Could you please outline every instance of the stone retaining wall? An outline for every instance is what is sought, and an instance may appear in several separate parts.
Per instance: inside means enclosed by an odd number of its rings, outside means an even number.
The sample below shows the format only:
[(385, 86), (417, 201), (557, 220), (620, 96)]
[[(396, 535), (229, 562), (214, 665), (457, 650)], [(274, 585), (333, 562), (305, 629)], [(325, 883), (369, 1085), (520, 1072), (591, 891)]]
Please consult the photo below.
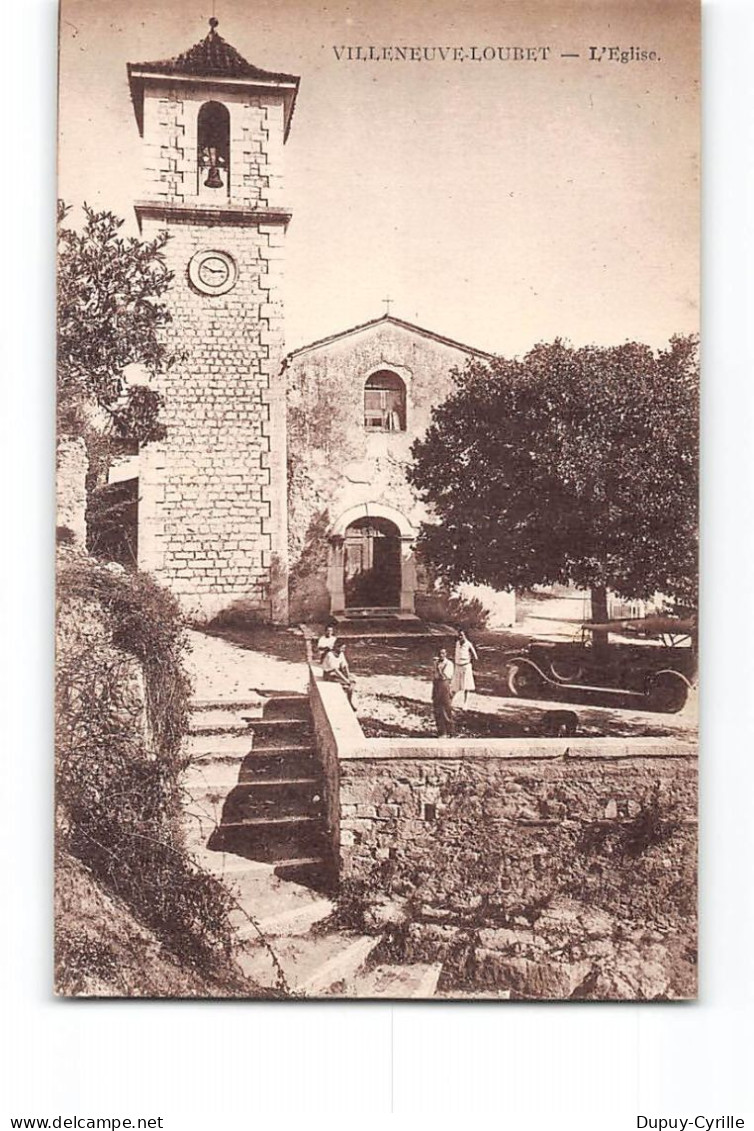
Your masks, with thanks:
[[(696, 839), (697, 770), (695, 745), (657, 738), (398, 740), (365, 738), (340, 688), (320, 683), (313, 673), (312, 692), (316, 731), (326, 764), (329, 817), (342, 880), (358, 881), (444, 906), (462, 907), (481, 897), (504, 894), (511, 905), (565, 892), (584, 898), (606, 887), (630, 915), (649, 910), (655, 894), (674, 887), (693, 907)], [(621, 872), (619, 885), (611, 872)]]
[[(607, 870), (652, 851), (663, 882), (685, 883), (693, 869), (696, 830), (696, 764), (691, 750), (631, 754), (596, 751), (583, 754), (498, 753), (492, 748), (476, 756), (414, 752), (414, 756), (343, 758), (339, 767), (341, 879), (363, 880), (408, 894), (419, 892), (424, 902), (462, 908), (478, 897), (505, 895), (508, 904), (529, 904), (555, 892), (587, 898), (591, 884), (595, 890), (604, 885)], [(628, 913), (651, 902), (651, 892), (622, 893)]]

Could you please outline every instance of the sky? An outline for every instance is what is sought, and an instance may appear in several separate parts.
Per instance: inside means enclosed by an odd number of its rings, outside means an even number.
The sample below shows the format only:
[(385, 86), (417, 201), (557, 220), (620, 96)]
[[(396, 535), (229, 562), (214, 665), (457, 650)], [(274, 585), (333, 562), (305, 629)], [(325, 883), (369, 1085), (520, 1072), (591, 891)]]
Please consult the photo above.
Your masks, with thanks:
[[(360, 0), (214, 0), (219, 33), (258, 67), (301, 75), (301, 85), (286, 151), (287, 201), (293, 213), (286, 246), (286, 347), (290, 349), (381, 315), (390, 296), (392, 314), (479, 348), (511, 356), (559, 336), (578, 344), (610, 344), (635, 339), (659, 348), (674, 334), (698, 330), (699, 218), (698, 26), (696, 5), (685, 0), (644, 3), (471, 0), (463, 10), (455, 0)], [(60, 30), (59, 193), (70, 204), (88, 203), (124, 215), (128, 232), (137, 233), (132, 204), (140, 193), (142, 152), (126, 79), (126, 63), (173, 57), (205, 36), (213, 0), (62, 0)], [(345, 46), (460, 47), (465, 58), (406, 61), (347, 61)], [(486, 47), (549, 47), (546, 61), (476, 60)], [(637, 62), (590, 58), (590, 48), (634, 47), (659, 57)]]

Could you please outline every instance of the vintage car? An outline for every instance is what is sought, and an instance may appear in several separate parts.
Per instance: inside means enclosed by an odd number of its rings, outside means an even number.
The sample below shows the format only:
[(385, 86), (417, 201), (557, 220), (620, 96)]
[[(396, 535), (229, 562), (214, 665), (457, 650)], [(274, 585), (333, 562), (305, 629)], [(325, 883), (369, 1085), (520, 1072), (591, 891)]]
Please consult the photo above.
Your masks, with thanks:
[[(690, 621), (655, 617), (641, 620), (612, 622), (601, 625), (586, 624), (579, 643), (532, 642), (527, 648), (506, 656), (506, 680), (511, 695), (526, 698), (549, 698), (577, 702), (611, 704), (674, 714), (683, 708), (696, 673), (695, 625)], [(595, 629), (619, 634), (624, 637), (629, 634), (646, 636), (652, 644), (615, 643), (596, 649), (591, 638)]]

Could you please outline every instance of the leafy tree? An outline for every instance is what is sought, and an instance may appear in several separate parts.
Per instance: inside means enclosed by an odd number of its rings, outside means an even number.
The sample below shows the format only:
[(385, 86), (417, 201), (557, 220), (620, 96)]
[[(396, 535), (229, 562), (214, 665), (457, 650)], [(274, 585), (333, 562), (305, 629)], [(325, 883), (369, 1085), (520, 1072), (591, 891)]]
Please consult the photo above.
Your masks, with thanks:
[(696, 604), (698, 457), (698, 366), (696, 338), (676, 337), (659, 353), (637, 342), (609, 348), (574, 348), (562, 340), (538, 345), (521, 360), (472, 361), (456, 377), (456, 389), (437, 409), (425, 437), (414, 443), (409, 479), (440, 520), (423, 526), (418, 543), (425, 557), (445, 581), (485, 583), (501, 589), (561, 582), (591, 589), (593, 621), (607, 620), (607, 588), (625, 597), (646, 598), (658, 590), (686, 604)]
[(173, 280), (163, 256), (167, 232), (148, 242), (120, 236), (123, 221), (110, 212), (96, 212), (84, 204), (85, 221), (80, 231), (64, 225), (69, 209), (62, 201), (58, 203), (58, 416), (61, 433), (81, 435), (94, 430), (116, 438), (146, 442), (164, 437), (164, 429), (158, 419), (162, 401), (157, 391), (145, 385), (129, 385), (125, 371), (132, 365), (144, 366), (153, 378), (168, 369), (176, 359), (166, 347), (162, 332), (172, 318), (162, 298)]

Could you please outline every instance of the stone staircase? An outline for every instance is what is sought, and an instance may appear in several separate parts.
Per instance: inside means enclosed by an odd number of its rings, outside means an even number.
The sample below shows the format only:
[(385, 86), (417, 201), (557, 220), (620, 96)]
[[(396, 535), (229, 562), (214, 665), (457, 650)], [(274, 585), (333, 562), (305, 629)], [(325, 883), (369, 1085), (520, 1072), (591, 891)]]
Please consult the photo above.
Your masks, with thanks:
[(199, 863), (223, 881), (237, 900), (232, 916), (243, 944), (238, 964), (258, 985), (293, 995), (405, 998), (433, 996), (440, 971), (440, 965), (381, 966), (365, 970), (365, 964), (381, 940), (379, 935), (363, 935), (336, 929), (328, 931), (326, 921), (335, 908), (330, 898), (336, 878), (325, 821), (324, 788), (307, 696), (286, 693), (246, 701), (194, 702), (188, 747), (191, 763), (185, 776), (187, 840)]
[(192, 817), (198, 826), (196, 839), (209, 854), (228, 854), (273, 866), (279, 874), (296, 870), (296, 878), (308, 880), (313, 886), (326, 889), (333, 878), (324, 814), (324, 791), (307, 697), (285, 693), (265, 700), (194, 704), (188, 748), (192, 763), (187, 782), (191, 798)]

